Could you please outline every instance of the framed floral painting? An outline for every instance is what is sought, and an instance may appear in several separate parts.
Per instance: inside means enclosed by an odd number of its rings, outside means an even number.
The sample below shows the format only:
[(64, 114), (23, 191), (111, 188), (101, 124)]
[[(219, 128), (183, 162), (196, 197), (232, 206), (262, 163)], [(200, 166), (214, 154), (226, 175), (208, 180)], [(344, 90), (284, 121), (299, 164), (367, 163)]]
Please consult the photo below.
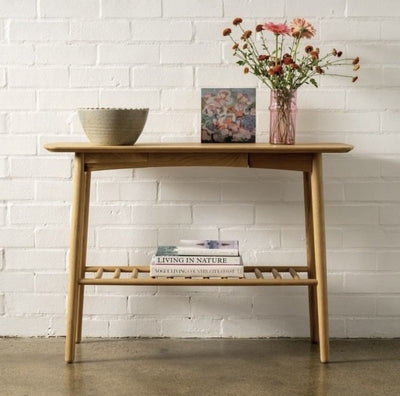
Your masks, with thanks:
[(255, 143), (256, 137), (256, 88), (201, 88), (201, 143)]

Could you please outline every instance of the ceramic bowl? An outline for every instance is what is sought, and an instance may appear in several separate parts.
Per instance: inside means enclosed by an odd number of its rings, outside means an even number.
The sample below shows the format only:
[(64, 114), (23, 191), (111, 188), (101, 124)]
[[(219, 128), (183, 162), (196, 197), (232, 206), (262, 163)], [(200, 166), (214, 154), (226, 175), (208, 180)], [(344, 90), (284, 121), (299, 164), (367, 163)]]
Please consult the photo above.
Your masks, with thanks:
[(86, 109), (78, 109), (79, 118), (83, 128), (90, 142), (100, 145), (132, 145), (136, 142), (144, 128), (147, 119), (149, 108), (135, 109), (103, 108), (88, 108)]

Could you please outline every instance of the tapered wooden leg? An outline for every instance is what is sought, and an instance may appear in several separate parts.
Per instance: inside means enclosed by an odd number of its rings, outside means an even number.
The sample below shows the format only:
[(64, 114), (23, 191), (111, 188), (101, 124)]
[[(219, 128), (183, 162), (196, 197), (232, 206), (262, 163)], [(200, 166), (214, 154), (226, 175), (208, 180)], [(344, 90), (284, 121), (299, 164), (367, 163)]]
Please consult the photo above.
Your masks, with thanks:
[(311, 194), (314, 236), (315, 254), (316, 278), (318, 282), (316, 289), (317, 289), (318, 330), (319, 332), (320, 360), (324, 363), (329, 360), (329, 323), (328, 312), (327, 289), (326, 256), (325, 226), (324, 213), (323, 181), (322, 168), (322, 153), (314, 154), (311, 176)]
[(67, 318), (66, 340), (65, 349), (65, 360), (69, 363), (73, 362), (75, 355), (75, 347), (77, 327), (78, 291), (79, 268), (82, 254), (82, 245), (83, 219), (81, 215), (83, 212), (85, 188), (84, 158), (83, 154), (76, 153), (74, 159), (73, 188), (72, 214), (71, 219), (71, 237), (70, 246), (69, 269), (69, 280), (68, 295)]
[[(84, 189), (85, 193), (84, 198), (84, 204), (82, 207), (81, 219), (84, 219), (80, 223), (82, 227), (80, 234), (82, 238), (81, 245), (81, 254), (79, 266), (80, 267), (79, 274), (79, 278), (84, 278), (85, 274), (86, 259), (87, 251), (87, 236), (88, 230), (89, 212), (91, 173), (87, 171), (85, 173), (84, 182), (85, 184)], [(83, 314), (84, 292), (84, 285), (78, 283), (78, 292), (77, 327), (76, 339), (76, 343), (80, 343), (82, 338), (82, 324)]]
[[(304, 201), (305, 215), (306, 246), (307, 250), (307, 265), (309, 269), (309, 278), (316, 279), (315, 260), (315, 248), (314, 239), (313, 218), (312, 211), (311, 188), (311, 177), (309, 172), (303, 172)], [(310, 335), (311, 342), (317, 343), (319, 339), (318, 330), (318, 317), (317, 304), (316, 289), (315, 285), (308, 286), (309, 309)]]

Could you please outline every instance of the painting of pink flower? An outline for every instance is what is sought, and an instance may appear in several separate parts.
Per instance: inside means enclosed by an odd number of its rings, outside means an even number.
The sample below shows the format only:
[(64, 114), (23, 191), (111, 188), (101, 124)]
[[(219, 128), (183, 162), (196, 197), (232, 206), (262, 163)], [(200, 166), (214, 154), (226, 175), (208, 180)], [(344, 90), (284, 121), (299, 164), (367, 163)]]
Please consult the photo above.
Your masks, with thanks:
[(294, 18), (291, 23), (291, 33), (293, 37), (300, 38), (311, 38), (315, 35), (316, 31), (314, 27), (308, 22), (303, 18)]
[(268, 22), (263, 25), (262, 24), (263, 30), (267, 30), (270, 31), (276, 35), (290, 35), (291, 31), (289, 27), (286, 23), (280, 23), (276, 24), (272, 22)]
[(201, 119), (201, 143), (255, 143), (255, 124), (256, 120), (255, 107), (255, 88), (233, 88), (229, 89), (221, 88), (201, 88), (201, 106), (202, 110)]

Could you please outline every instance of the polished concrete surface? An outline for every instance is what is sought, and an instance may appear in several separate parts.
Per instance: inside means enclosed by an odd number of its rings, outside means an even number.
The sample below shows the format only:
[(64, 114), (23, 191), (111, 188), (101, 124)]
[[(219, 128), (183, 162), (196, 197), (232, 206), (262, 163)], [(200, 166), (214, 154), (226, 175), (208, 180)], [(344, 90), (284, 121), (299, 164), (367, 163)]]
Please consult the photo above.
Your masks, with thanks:
[(319, 364), (318, 346), (310, 344), (308, 340), (277, 339), (87, 339), (77, 346), (77, 358), (75, 364), (66, 364), (63, 360), (64, 338), (34, 338), (28, 339), (0, 338), (0, 394), (9, 396), (84, 395), (92, 396), (155, 395), (170, 396), (183, 395), (199, 396), (218, 395), (272, 395), (276, 396), (295, 395), (341, 395), (382, 395), (389, 396), (400, 395), (400, 340), (331, 340), (331, 363)]

